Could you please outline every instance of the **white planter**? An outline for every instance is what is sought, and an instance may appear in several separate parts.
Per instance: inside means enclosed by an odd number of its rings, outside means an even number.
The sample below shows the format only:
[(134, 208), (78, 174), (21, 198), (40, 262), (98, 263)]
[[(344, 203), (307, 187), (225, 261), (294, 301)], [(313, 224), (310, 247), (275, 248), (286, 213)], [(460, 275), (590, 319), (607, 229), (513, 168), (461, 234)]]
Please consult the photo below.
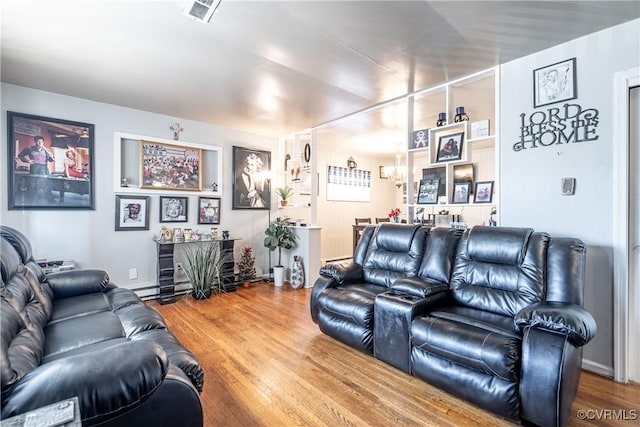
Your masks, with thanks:
[(282, 287), (284, 284), (285, 269), (284, 266), (274, 266), (273, 268), (274, 280), (274, 285), (278, 287)]

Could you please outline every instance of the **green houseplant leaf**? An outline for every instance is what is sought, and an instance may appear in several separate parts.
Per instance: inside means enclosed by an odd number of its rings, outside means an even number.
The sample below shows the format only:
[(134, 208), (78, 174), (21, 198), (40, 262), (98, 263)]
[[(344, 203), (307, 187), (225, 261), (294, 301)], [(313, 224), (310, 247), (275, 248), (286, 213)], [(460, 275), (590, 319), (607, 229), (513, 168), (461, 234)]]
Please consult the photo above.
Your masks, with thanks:
[(295, 241), (296, 237), (288, 226), (288, 218), (281, 219), (279, 218), (271, 222), (265, 232), (264, 246), (268, 248), (271, 251), (278, 249), (278, 264), (275, 266), (282, 267), (281, 256), (281, 250), (294, 248), (296, 243)]
[(222, 260), (219, 242), (212, 241), (199, 244), (186, 245), (185, 250), (185, 273), (189, 279), (193, 288), (194, 294), (202, 296), (212, 291), (216, 293), (223, 292), (221, 274)]

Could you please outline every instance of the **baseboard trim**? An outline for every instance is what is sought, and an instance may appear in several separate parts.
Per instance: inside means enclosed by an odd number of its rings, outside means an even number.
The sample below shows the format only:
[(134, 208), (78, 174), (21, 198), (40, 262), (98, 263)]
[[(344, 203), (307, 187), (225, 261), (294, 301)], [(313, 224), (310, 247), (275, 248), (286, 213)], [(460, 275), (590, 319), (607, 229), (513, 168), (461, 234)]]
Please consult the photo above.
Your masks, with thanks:
[(608, 377), (613, 378), (614, 374), (613, 367), (608, 366), (589, 360), (583, 359), (582, 364), (582, 368), (587, 371), (588, 371), (604, 376)]

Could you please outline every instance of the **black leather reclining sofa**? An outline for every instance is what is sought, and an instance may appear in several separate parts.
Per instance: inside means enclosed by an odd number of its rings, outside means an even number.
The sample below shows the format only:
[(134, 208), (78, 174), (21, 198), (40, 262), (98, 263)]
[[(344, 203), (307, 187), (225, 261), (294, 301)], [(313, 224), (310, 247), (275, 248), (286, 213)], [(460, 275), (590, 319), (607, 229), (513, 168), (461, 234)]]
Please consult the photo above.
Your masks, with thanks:
[(103, 270), (73, 270), (45, 275), (33, 258), (31, 244), (20, 231), (1, 225), (0, 230), (1, 281), (0, 336), (0, 369), (2, 393), (1, 418), (6, 418), (77, 396), (83, 426), (202, 426), (203, 420), (200, 394), (203, 383), (203, 371), (194, 357), (169, 333), (161, 316), (142, 302), (133, 291), (115, 286)]
[(478, 226), (466, 231), (444, 228), (430, 228), (413, 225), (382, 224), (365, 228), (352, 261), (325, 265), (314, 285), (311, 297), (311, 316), (324, 333), (354, 348), (367, 353), (427, 382), (508, 419), (544, 426), (565, 425), (576, 393), (581, 369), (582, 346), (592, 339), (597, 329), (592, 316), (582, 308), (586, 251), (582, 241), (570, 238), (557, 238), (526, 228), (491, 227)]

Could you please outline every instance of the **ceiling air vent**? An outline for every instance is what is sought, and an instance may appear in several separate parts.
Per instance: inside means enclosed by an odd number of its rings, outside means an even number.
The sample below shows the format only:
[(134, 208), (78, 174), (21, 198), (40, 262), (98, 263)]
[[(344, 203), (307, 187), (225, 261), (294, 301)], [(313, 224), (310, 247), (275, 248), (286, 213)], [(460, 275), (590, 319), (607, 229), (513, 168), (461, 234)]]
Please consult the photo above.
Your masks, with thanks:
[(203, 23), (208, 23), (221, 2), (221, 0), (193, 0), (186, 3), (184, 10), (185, 15)]

